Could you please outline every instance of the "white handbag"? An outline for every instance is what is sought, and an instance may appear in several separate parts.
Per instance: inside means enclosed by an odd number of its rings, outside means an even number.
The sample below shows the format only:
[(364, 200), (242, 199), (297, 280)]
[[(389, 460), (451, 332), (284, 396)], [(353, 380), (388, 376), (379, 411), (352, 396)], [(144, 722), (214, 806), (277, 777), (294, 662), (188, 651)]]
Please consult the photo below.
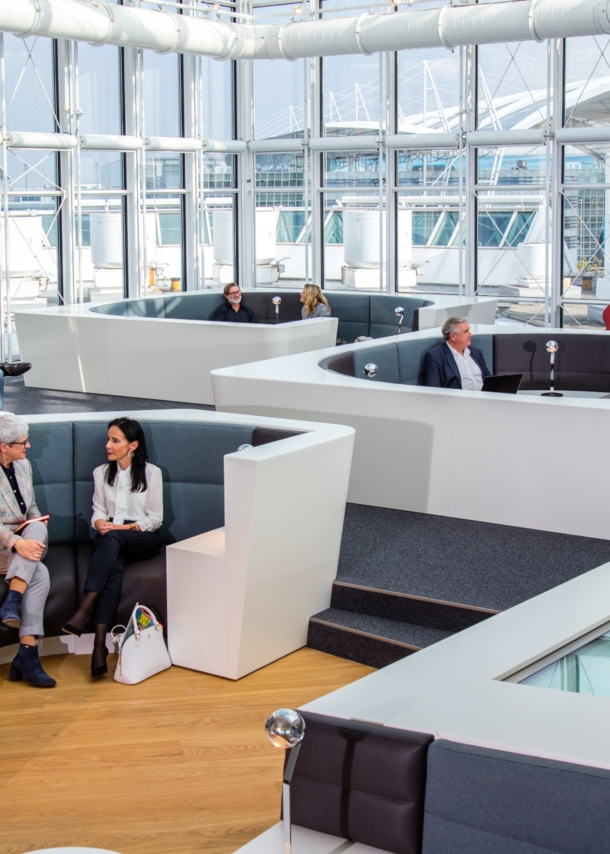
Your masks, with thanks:
[(118, 645), (119, 658), (114, 677), (115, 681), (125, 684), (136, 684), (170, 667), (171, 662), (163, 636), (163, 626), (146, 606), (136, 604), (127, 626), (115, 626), (112, 630), (112, 638)]

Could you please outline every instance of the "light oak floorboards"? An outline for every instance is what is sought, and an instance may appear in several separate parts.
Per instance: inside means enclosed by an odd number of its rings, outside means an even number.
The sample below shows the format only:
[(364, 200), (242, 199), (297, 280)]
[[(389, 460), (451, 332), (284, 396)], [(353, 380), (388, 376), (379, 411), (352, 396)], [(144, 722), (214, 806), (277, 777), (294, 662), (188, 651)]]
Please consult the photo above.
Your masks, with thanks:
[(235, 682), (175, 667), (137, 686), (120, 685), (111, 679), (117, 656), (109, 656), (109, 675), (92, 682), (88, 656), (55, 656), (42, 659), (46, 670), (59, 682), (57, 688), (45, 690), (7, 680), (9, 665), (0, 666), (0, 849), (3, 854), (22, 854), (41, 848), (81, 845), (129, 854), (196, 853), (229, 854), (279, 820), (283, 750), (272, 747), (263, 729), (268, 713), (283, 706), (295, 708), (372, 672), (370, 668), (305, 648)]

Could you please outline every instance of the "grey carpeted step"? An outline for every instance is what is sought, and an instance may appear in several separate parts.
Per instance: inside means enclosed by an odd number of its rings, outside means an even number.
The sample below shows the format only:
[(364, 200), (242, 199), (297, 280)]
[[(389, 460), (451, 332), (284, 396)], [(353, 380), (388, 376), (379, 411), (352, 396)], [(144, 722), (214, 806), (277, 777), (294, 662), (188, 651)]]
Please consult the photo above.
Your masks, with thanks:
[(341, 581), (335, 581), (332, 590), (331, 607), (341, 610), (376, 617), (452, 632), (456, 632), (476, 624), (492, 616), (497, 611), (475, 608), (458, 603), (446, 602), (352, 584)]
[(337, 581), (360, 586), (406, 594), (414, 597), (464, 605), (491, 611), (502, 611), (565, 582), (610, 560), (610, 541), (591, 538), (362, 505), (347, 504)]
[(310, 619), (307, 644), (309, 647), (377, 668), (387, 665), (449, 636), (452, 632), (379, 617), (345, 611), (334, 608), (330, 608), (315, 615)]

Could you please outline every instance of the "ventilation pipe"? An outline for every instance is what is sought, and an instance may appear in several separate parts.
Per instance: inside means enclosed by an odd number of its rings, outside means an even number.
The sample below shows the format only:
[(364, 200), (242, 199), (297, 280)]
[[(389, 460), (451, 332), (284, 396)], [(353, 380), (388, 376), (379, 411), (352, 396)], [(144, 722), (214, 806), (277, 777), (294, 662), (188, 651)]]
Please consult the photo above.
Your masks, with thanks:
[(447, 5), (440, 8), (286, 23), (277, 25), (256, 26), (194, 17), (166, 12), (81, 0), (0, 0), (0, 30), (24, 37), (34, 35), (88, 42), (94, 45), (112, 44), (127, 47), (150, 49), (161, 53), (172, 52), (203, 55), (223, 59), (255, 58), (264, 59), (296, 59), (306, 57), (380, 52), (430, 47), (454, 48), (461, 45), (536, 40), (610, 33), (610, 0), (516, 0), (500, 3), (481, 3), (462, 6)]

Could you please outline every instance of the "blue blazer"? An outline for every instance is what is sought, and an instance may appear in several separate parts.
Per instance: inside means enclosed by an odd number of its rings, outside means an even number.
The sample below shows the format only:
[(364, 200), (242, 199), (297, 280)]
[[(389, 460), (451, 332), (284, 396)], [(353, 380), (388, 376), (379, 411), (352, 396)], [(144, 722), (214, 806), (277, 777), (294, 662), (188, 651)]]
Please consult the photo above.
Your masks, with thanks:
[[(425, 355), (423, 367), (424, 386), (458, 389), (462, 388), (460, 373), (455, 358), (450, 351), (449, 345), (445, 342), (428, 351)], [(484, 379), (491, 375), (485, 363), (483, 354), (478, 348), (470, 347), (470, 355), (480, 368)]]

